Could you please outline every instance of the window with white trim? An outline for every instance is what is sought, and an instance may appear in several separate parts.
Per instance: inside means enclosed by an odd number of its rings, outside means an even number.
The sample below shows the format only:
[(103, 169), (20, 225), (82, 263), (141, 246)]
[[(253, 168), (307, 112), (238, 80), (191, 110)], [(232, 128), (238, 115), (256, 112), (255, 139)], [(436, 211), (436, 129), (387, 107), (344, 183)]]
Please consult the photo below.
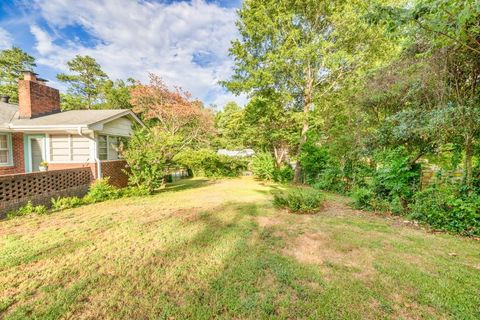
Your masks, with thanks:
[(10, 139), (10, 135), (8, 134), (0, 134), (0, 165), (6, 166), (5, 165), (10, 165), (10, 156), (11, 152)]
[(122, 159), (121, 151), (123, 151), (124, 139), (118, 136), (102, 135), (98, 135), (98, 158), (101, 160), (115, 160)]
[(107, 160), (108, 158), (108, 144), (107, 139), (108, 141), (108, 136), (104, 135), (99, 135), (98, 138), (98, 158), (101, 160)]

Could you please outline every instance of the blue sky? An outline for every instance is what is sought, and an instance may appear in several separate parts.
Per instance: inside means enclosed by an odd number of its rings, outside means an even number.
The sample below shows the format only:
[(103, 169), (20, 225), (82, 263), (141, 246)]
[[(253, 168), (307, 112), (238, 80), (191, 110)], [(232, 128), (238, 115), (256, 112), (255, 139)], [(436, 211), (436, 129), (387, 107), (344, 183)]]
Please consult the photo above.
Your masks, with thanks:
[(235, 27), (236, 11), (243, 0), (193, 0), (189, 1), (133, 0), (1, 0), (0, 5), (0, 49), (12, 46), (18, 46), (36, 58), (37, 64), (36, 70), (42, 77), (50, 80), (52, 85), (64, 91), (63, 84), (56, 82), (55, 77), (57, 73), (66, 71), (66, 62), (77, 54), (93, 56), (99, 62), (112, 79), (132, 77), (142, 81), (146, 80), (150, 71), (163, 77), (169, 85), (179, 85), (207, 104), (215, 104), (220, 107), (232, 99), (243, 105), (246, 100), (244, 96), (235, 97), (218, 85), (218, 81), (227, 79), (231, 73), (232, 61), (228, 54), (229, 42), (238, 35)]

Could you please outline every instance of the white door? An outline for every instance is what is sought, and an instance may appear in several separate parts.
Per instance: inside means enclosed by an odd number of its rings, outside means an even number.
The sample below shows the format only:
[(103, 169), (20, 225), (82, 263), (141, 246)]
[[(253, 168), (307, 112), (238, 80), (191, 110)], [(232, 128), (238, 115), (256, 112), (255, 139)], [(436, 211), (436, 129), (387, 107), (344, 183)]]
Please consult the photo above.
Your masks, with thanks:
[(40, 164), (45, 161), (45, 146), (44, 139), (46, 138), (36, 137), (30, 137), (30, 151), (31, 159), (30, 163), (32, 172), (39, 171)]

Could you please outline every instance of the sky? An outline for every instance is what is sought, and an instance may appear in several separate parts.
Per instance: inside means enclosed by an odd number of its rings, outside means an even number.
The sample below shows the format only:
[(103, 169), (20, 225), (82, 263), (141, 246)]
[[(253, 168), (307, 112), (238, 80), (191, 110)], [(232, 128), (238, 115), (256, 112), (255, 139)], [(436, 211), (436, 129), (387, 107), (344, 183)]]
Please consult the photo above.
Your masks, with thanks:
[(125, 79), (129, 77), (142, 81), (147, 81), (149, 71), (161, 76), (167, 84), (180, 86), (208, 105), (214, 104), (220, 108), (227, 102), (235, 101), (241, 105), (246, 103), (246, 96), (234, 96), (217, 83), (230, 77), (233, 63), (228, 54), (230, 43), (238, 34), (235, 26), (236, 10), (240, 7), (242, 0), (192, 0), (188, 1), (160, 0), (0, 0), (0, 50), (16, 45), (36, 58), (37, 67), (35, 70), (41, 77), (50, 80), (50, 85), (65, 91), (65, 85), (56, 81), (56, 74), (67, 71), (66, 62), (78, 54), (93, 56), (112, 79)]

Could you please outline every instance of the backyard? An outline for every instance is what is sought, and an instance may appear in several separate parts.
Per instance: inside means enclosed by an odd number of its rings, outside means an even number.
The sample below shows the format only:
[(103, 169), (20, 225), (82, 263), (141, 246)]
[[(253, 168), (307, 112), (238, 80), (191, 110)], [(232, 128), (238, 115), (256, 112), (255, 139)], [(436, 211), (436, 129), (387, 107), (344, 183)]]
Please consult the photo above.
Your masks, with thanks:
[(409, 319), (439, 318), (480, 319), (480, 243), (472, 239), (441, 233), (434, 233), (398, 218), (354, 210), (348, 206), (349, 199), (329, 194), (322, 210), (317, 215), (295, 215), (274, 208), (271, 203), (271, 191), (282, 186), (246, 178), (223, 180), (192, 179), (177, 181), (153, 196), (119, 199), (40, 216), (33, 215), (0, 222), (0, 317), (8, 319), (43, 318), (123, 318), (127, 319), (162, 318), (219, 318), (254, 319), (269, 318), (376, 319), (380, 318)]

